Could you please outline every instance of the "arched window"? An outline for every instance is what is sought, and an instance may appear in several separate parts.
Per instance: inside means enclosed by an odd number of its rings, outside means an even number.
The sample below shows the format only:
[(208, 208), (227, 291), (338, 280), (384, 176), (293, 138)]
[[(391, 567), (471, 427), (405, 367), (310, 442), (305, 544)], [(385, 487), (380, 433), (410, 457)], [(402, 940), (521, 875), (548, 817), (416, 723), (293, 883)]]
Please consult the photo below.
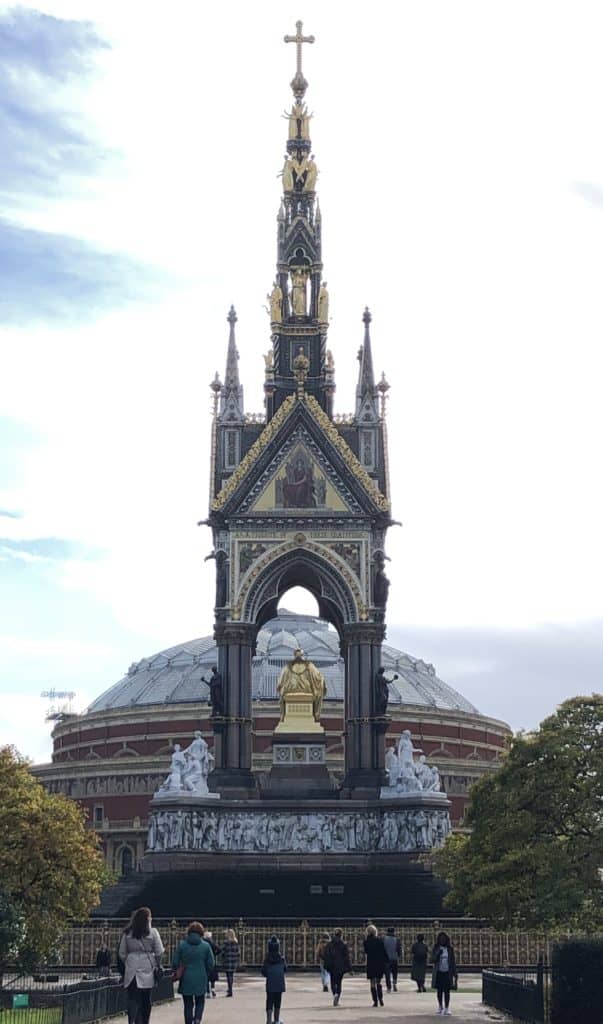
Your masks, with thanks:
[(134, 869), (134, 857), (132, 849), (128, 846), (126, 846), (121, 850), (120, 857), (120, 867), (122, 876), (126, 876), (132, 874)]

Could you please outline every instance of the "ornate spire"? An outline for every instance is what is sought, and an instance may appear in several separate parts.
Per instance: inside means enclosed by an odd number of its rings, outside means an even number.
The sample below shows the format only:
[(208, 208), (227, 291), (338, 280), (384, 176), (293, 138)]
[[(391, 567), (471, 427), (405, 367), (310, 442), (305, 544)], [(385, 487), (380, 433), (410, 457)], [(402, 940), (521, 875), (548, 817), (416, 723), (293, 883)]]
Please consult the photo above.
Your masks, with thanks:
[(244, 417), (243, 389), (240, 383), (238, 364), (239, 357), (235, 339), (235, 325), (237, 321), (236, 312), (232, 304), (226, 320), (230, 324), (225, 378), (220, 397), (220, 420), (241, 421)]
[[(358, 384), (356, 391), (356, 417), (366, 419), (377, 418), (377, 391), (374, 377), (370, 331), (370, 325), (372, 318), (369, 310), (366, 306), (363, 315), (363, 321), (365, 329), (363, 343), (358, 352), (359, 368)], [(370, 412), (367, 418), (366, 412)]]

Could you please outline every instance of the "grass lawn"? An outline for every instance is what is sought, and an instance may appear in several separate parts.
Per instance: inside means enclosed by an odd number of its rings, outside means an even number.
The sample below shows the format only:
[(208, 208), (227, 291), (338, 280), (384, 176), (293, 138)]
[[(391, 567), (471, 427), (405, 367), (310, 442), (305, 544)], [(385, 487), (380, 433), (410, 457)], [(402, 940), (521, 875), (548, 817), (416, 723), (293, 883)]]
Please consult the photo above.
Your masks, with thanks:
[(54, 1007), (35, 1007), (11, 1009), (0, 1009), (0, 1024), (61, 1024), (62, 1014), (62, 1010), (60, 1006)]

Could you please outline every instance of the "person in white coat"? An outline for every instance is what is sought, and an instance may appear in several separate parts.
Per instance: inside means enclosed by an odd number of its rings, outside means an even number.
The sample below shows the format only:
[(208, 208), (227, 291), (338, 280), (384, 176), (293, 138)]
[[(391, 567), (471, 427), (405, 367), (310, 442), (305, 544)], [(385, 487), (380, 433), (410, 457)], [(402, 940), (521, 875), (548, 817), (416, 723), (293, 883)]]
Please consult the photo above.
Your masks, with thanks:
[(149, 908), (143, 907), (133, 912), (129, 925), (122, 934), (118, 950), (118, 958), (123, 963), (124, 975), (123, 983), (128, 993), (127, 1007), (128, 1024), (149, 1024), (152, 1003), (151, 996), (155, 981), (154, 970), (161, 965), (161, 958), (164, 952), (164, 947), (158, 932), (152, 925), (152, 916)]

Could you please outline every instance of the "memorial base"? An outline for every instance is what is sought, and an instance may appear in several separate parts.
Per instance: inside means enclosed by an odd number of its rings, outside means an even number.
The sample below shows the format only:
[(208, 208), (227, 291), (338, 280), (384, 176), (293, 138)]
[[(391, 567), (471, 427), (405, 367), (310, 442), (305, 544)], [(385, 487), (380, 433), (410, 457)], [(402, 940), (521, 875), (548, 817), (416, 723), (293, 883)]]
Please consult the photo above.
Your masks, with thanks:
[(318, 734), (301, 732), (294, 735), (282, 733), (274, 738), (273, 747), (273, 764), (260, 789), (261, 799), (280, 799), (284, 798), (301, 799), (309, 796), (317, 798), (337, 798), (337, 790), (326, 766), (326, 738), (324, 732)]

